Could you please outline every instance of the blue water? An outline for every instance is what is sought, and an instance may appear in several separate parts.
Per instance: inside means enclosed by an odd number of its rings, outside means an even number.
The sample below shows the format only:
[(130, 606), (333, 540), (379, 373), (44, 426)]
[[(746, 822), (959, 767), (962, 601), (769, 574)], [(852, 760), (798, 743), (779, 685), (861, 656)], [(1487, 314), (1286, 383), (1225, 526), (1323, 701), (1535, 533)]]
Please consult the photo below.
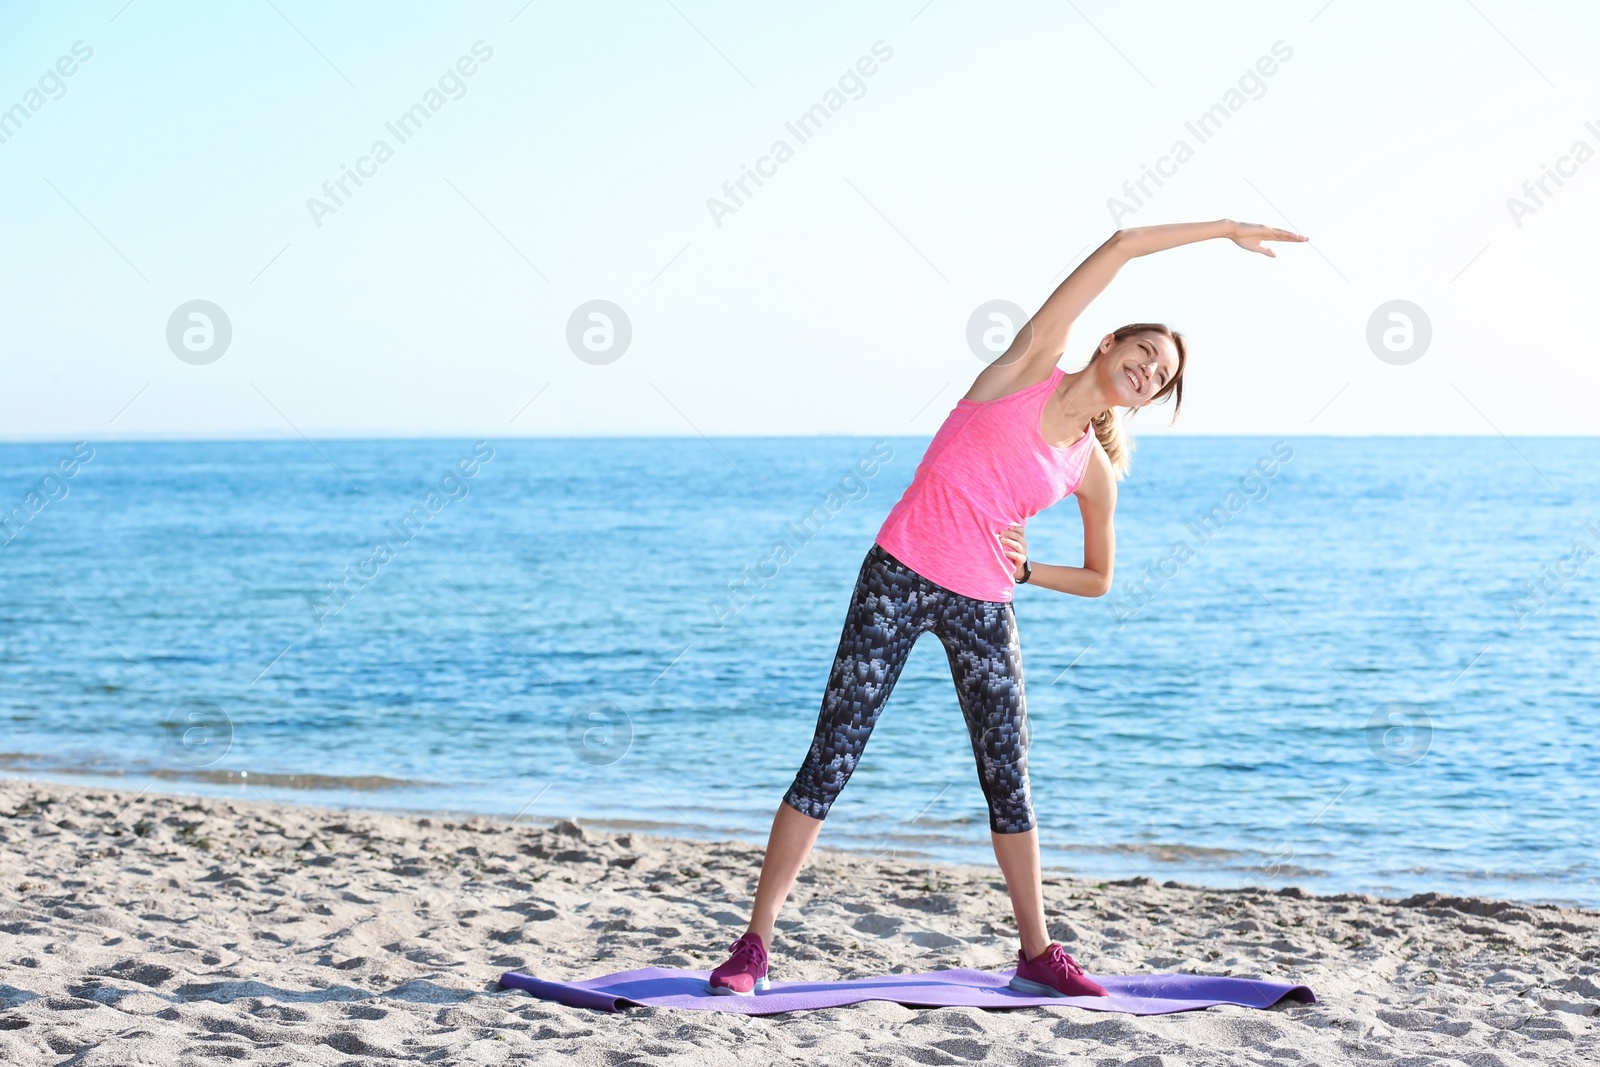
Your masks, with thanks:
[[(92, 459), (72, 467), (70, 444), (0, 445), (0, 506), (11, 515), (0, 546), (0, 769), (6, 773), (288, 801), (561, 817), (758, 842), (808, 745), (855, 573), (878, 525), (909, 480), (926, 438), (491, 441), (492, 459), (473, 460), (471, 441), (94, 444)], [(1029, 692), (1034, 796), (1047, 865), (1086, 875), (1400, 894), (1432, 890), (1600, 905), (1596, 642), (1600, 536), (1600, 440), (1156, 438), (1142, 441), (1118, 504), (1116, 589), (1098, 601), (1024, 588), (1017, 600)], [(822, 836), (823, 845), (991, 863), (985, 807), (942, 649), (925, 636)], [(1070, 500), (1029, 523), (1034, 558), (1076, 563), (1082, 527)], [(752, 575), (745, 595), (729, 600), (728, 583)]]

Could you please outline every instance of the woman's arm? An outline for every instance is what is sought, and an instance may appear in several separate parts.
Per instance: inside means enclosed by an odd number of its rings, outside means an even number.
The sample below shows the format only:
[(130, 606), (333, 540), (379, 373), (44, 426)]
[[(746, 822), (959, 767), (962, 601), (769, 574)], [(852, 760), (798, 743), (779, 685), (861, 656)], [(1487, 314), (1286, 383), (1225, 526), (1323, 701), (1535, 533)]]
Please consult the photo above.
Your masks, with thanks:
[(1062, 356), (1072, 324), (1130, 259), (1186, 244), (1214, 238), (1229, 238), (1244, 248), (1275, 258), (1275, 253), (1261, 246), (1262, 240), (1307, 240), (1302, 236), (1287, 230), (1224, 219), (1206, 222), (1164, 224), (1118, 230), (1073, 270), (1017, 334), (1005, 353), (978, 374), (964, 399), (979, 401), (996, 399), (1044, 380)]
[[(1116, 478), (1104, 453), (1097, 446), (1081, 484), (1076, 493), (1084, 525), (1084, 566), (1078, 567), (1032, 563), (1029, 584), (1084, 597), (1099, 597), (1109, 593), (1112, 583), (1114, 555), (1114, 532), (1113, 517), (1116, 499)], [(1023, 574), (1022, 561), (1027, 558), (1025, 534), (1021, 527), (1012, 526), (1001, 536), (1005, 550), (1016, 566), (1014, 577), (1020, 580)]]

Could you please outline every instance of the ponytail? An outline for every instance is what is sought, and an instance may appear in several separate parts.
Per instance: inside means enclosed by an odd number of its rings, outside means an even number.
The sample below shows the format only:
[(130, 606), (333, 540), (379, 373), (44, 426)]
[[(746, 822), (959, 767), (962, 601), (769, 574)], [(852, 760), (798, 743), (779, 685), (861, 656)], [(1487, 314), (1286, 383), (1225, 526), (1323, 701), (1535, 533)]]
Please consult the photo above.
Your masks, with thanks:
[(1118, 480), (1124, 479), (1131, 467), (1132, 438), (1127, 434), (1118, 411), (1113, 407), (1094, 417), (1091, 423), (1095, 434), (1111, 465)]

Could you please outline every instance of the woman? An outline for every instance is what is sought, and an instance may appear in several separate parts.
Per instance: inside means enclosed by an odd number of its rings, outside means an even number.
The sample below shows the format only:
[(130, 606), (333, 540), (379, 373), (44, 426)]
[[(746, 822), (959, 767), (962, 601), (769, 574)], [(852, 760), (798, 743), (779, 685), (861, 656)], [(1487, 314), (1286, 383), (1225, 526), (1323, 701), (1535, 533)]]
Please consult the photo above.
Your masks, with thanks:
[[(1245, 249), (1276, 258), (1262, 241), (1305, 241), (1298, 233), (1261, 225), (1223, 220), (1120, 229), (1081, 263), (1050, 296), (1001, 357), (982, 371), (933, 437), (906, 492), (887, 517), (859, 572), (810, 749), (775, 815), (748, 930), (730, 947), (730, 958), (710, 973), (708, 988), (716, 994), (748, 995), (767, 988), (768, 956), (775, 920), (818, 836), (824, 818), (861, 758), (864, 746), (919, 634), (932, 629), (946, 649), (988, 807), (993, 846), (1008, 888), (1021, 940), (1012, 988), (1043, 995), (1076, 996), (1106, 994), (1046, 931), (1038, 840), (1026, 766), (1027, 733), (1023, 675), (1011, 596), (1017, 583), (1088, 597), (1104, 596), (1112, 585), (1116, 483), (1129, 469), (1129, 449), (1116, 408), (1134, 410), (1171, 397), (1180, 408), (1186, 355), (1184, 337), (1159, 324), (1131, 324), (1104, 336), (1086, 367), (1068, 374), (1058, 367), (1073, 322), (1131, 258), (1202, 240), (1226, 237)], [(1076, 494), (1084, 526), (1082, 567), (1031, 563), (1022, 524), (1068, 494)]]

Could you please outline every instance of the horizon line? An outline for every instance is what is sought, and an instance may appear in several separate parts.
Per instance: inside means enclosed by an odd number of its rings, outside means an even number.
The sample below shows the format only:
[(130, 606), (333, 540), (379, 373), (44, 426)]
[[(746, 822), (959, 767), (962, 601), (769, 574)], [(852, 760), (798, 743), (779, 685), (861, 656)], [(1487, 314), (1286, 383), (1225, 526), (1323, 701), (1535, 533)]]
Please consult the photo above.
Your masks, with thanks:
[[(932, 438), (932, 432), (920, 434), (893, 433), (737, 434), (580, 434), (549, 435), (522, 434), (493, 437), (477, 434), (366, 434), (310, 437), (293, 435), (213, 437), (201, 436), (152, 436), (96, 438), (74, 434), (34, 437), (0, 437), (0, 447), (13, 446), (64, 444), (93, 440), (97, 444), (262, 444), (320, 442), (331, 443), (500, 440), (505, 441), (615, 441), (728, 440), (840, 440)], [(1232, 433), (1204, 433), (1170, 432), (1153, 435), (1134, 436), (1137, 443), (1170, 438), (1209, 439), (1406, 439), (1449, 439), (1600, 440), (1600, 434), (1582, 433), (1508, 434), (1494, 433)]]

